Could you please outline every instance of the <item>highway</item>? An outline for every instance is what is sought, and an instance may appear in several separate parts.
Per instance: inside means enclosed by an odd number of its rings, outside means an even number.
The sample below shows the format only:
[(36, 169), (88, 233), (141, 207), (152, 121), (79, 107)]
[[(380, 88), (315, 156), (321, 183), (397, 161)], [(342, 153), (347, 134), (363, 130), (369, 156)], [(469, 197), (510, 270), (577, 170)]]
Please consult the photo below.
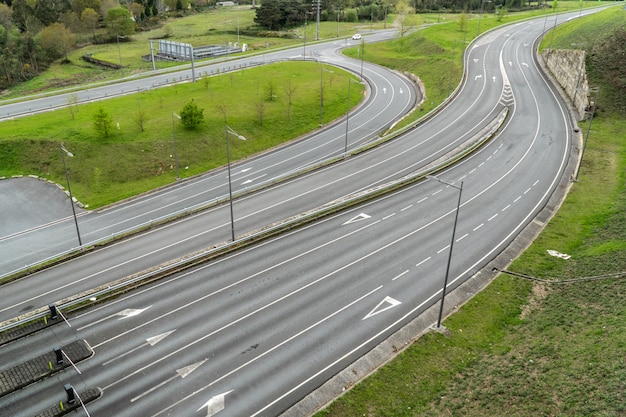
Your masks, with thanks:
[[(496, 136), (472, 156), (436, 175), (442, 182), (428, 179), (394, 193), (169, 278), (69, 317), (71, 328), (60, 322), (49, 330), (0, 348), (3, 358), (17, 358), (50, 350), (52, 346), (83, 339), (93, 347), (94, 357), (78, 364), (81, 374), (70, 370), (0, 399), (3, 409), (12, 416), (31, 416), (64, 398), (62, 384), (69, 382), (79, 391), (92, 387), (102, 388), (102, 398), (88, 405), (90, 415), (149, 416), (277, 416), (440, 299), (460, 183), (463, 187), (448, 291), (465, 282), (502, 251), (547, 203), (567, 169), (573, 148), (571, 123), (566, 108), (536, 66), (533, 45), (544, 29), (544, 18), (495, 29), (472, 44), (466, 56), (467, 77), (455, 100), (435, 117), (397, 140), (329, 167), (237, 200), (237, 228), (248, 231), (284, 213), (288, 213), (378, 185), (420, 169), (460, 147), (508, 106), (510, 115)], [(190, 250), (228, 237), (227, 207), (219, 207), (84, 256), (3, 287), (2, 314), (8, 317), (79, 291), (82, 285), (90, 286), (168, 258), (170, 248), (189, 244)], [(579, 13), (558, 16), (562, 22)], [(68, 284), (58, 289), (62, 277)], [(153, 259), (147, 254), (162, 251)]]
[[(394, 72), (365, 62), (362, 68), (363, 77), (371, 86), (361, 106), (350, 113), (348, 122), (331, 124), (288, 146), (233, 165), (233, 193), (274, 183), (282, 177), (341, 154), (373, 140), (414, 107), (419, 98), (414, 85), (406, 78)], [(93, 242), (179, 212), (224, 199), (228, 196), (227, 174), (223, 168), (211, 172), (100, 210), (90, 211), (79, 210), (78, 221), (82, 244), (87, 247)], [(0, 237), (0, 275), (7, 274), (79, 246), (72, 212), (67, 206), (67, 217), (51, 220), (44, 224), (28, 225)], [(91, 100), (95, 97), (115, 96), (128, 92), (152, 88), (173, 79), (172, 73), (76, 92), (81, 102)], [(350, 39), (323, 43), (307, 47), (307, 58), (345, 68), (360, 76), (361, 62), (337, 54), (338, 49), (356, 43)], [(35, 111), (39, 107), (67, 105), (67, 94), (0, 107), (0, 112), (10, 112), (16, 116), (27, 105)], [(256, 56), (202, 67), (203, 73), (222, 73), (230, 67), (244, 68), (257, 65), (260, 57)], [(302, 60), (302, 47), (296, 49), (274, 52), (263, 57), (265, 61)], [(388, 39), (392, 31), (376, 35), (377, 40)], [(177, 77), (187, 79), (189, 71), (181, 71)], [(238, 148), (246, 143), (237, 143)], [(248, 137), (250, 143), (255, 137)]]

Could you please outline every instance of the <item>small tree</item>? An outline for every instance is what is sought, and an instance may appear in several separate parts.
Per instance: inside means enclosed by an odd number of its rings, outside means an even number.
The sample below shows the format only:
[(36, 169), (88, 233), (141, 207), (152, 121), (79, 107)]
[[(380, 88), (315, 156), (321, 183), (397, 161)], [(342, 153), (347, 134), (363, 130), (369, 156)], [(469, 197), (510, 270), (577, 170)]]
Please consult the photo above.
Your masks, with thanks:
[(107, 10), (104, 21), (109, 35), (114, 36), (118, 35), (123, 36), (129, 35), (133, 33), (135, 24), (131, 18), (131, 15), (127, 8), (120, 7), (115, 7)]
[(68, 96), (67, 102), (67, 106), (73, 121), (75, 118), (75, 114), (78, 113), (78, 96), (74, 93), (73, 93)]
[(61, 57), (66, 59), (75, 42), (74, 36), (69, 29), (67, 29), (62, 23), (53, 23), (42, 30), (39, 35), (39, 42), (41, 46), (47, 53), (50, 57), (55, 59)]
[(94, 9), (90, 8), (85, 8), (82, 12), (80, 16), (81, 22), (83, 29), (91, 32), (93, 40), (95, 38), (95, 31), (98, 26), (99, 19), (100, 17), (98, 13)]
[(111, 116), (103, 107), (99, 107), (93, 117), (94, 128), (101, 137), (106, 138), (110, 135), (113, 130), (113, 121)]
[(197, 128), (204, 120), (204, 109), (199, 108), (193, 99), (186, 104), (183, 108), (180, 113), (181, 122), (184, 128), (189, 130)]

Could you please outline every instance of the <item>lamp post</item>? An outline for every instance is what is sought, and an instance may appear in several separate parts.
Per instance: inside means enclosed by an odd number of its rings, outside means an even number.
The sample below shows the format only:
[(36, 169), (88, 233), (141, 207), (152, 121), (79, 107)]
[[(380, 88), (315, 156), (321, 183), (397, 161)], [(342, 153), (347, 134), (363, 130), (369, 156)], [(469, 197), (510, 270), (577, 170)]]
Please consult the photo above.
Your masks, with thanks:
[(82, 247), (82, 243), (78, 224), (77, 219), (75, 208), (74, 206), (69, 177), (65, 159), (65, 155), (71, 157), (75, 156), (65, 148), (62, 143), (60, 146), (64, 168), (71, 206), (77, 234), (79, 246)]
[(120, 45), (119, 41), (121, 37), (121, 39), (125, 39), (125, 37), (118, 34), (117, 36), (116, 34), (117, 39), (118, 55), (121, 69), (119, 69), (123, 71), (123, 67), (122, 63)]
[(481, 9), (478, 22), (478, 26), (477, 37), (480, 33), (480, 26), (481, 18), (483, 13), (484, 7), (485, 2), (490, 3), (491, 3), (491, 0), (482, 0), (481, 7)]
[(456, 209), (453, 229), (449, 252), (444, 280), (440, 305), (437, 322), (436, 328), (439, 329), (441, 328), (441, 324), (442, 318), (447, 285), (448, 281), (453, 248), (455, 237), (458, 218), (458, 214), (460, 209), (460, 205), (463, 187), (463, 182), (460, 183), (460, 186), (457, 186), (452, 183), (447, 182), (440, 179), (434, 176), (427, 175), (427, 178), (432, 179), (457, 189), (459, 190), (458, 200)]
[(231, 180), (231, 166), (230, 161), (229, 140), (229, 134), (234, 136), (241, 140), (246, 140), (245, 137), (237, 133), (233, 130), (226, 124), (225, 127), (225, 136), (227, 152), (227, 160), (228, 178), (229, 194), (231, 225), (231, 235), (232, 241), (236, 241), (235, 240), (234, 217), (233, 206), (232, 185)]
[(177, 181), (180, 180), (179, 171), (179, 167), (177, 150), (176, 133), (175, 122), (175, 118), (181, 119), (181, 117), (175, 113), (173, 111), (172, 113), (172, 130), (173, 134), (174, 150), (175, 159), (176, 179)]
[[(575, 181), (577, 181), (582, 163), (589, 135), (595, 112), (596, 106), (596, 98), (594, 98), (593, 103), (591, 110), (591, 114), (589, 124), (588, 124), (586, 133), (582, 148), (581, 155), (577, 171), (576, 172)], [(599, 92), (599, 88), (592, 88), (588, 90), (597, 94)]]
[(326, 70), (323, 67), (320, 62), (320, 102), (319, 127), (321, 128), (323, 125), (323, 76), (323, 72), (334, 73), (334, 71)]
[(348, 139), (349, 123), (350, 101), (350, 92), (351, 88), (350, 87), (352, 82), (357, 82), (350, 78), (348, 80), (348, 91), (347, 102), (346, 123), (346, 127), (345, 142), (344, 153), (347, 157)]

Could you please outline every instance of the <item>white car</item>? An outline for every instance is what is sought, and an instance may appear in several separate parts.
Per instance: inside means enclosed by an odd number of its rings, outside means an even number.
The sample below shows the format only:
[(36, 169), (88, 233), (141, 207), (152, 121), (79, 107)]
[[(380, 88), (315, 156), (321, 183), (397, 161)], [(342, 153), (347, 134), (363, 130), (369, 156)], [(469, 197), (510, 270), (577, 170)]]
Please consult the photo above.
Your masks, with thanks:
[(353, 40), (360, 40), (362, 38), (361, 34), (357, 34), (359, 33), (355, 34), (352, 37)]

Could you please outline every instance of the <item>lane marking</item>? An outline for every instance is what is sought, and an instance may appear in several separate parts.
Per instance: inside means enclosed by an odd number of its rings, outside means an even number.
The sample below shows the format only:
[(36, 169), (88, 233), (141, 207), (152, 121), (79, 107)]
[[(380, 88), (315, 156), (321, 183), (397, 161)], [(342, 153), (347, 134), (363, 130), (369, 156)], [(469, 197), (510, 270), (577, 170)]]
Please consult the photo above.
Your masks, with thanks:
[(375, 307), (365, 316), (364, 316), (362, 320), (365, 320), (378, 314), (388, 310), (397, 306), (401, 304), (401, 302), (391, 297), (387, 296)]
[(405, 270), (405, 271), (393, 278), (392, 281), (394, 281), (399, 278), (403, 276), (409, 272), (409, 270)]

